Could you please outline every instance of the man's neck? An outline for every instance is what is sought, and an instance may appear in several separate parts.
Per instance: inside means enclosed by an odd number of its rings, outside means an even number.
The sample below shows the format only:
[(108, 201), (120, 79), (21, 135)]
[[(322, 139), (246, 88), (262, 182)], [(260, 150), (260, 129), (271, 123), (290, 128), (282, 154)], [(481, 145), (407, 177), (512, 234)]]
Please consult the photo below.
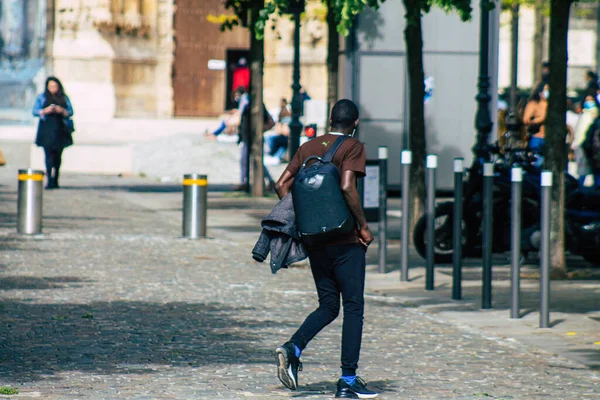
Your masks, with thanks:
[(352, 128), (352, 130), (336, 128), (331, 127), (329, 131), (330, 134), (339, 135), (343, 135), (350, 136), (354, 130)]

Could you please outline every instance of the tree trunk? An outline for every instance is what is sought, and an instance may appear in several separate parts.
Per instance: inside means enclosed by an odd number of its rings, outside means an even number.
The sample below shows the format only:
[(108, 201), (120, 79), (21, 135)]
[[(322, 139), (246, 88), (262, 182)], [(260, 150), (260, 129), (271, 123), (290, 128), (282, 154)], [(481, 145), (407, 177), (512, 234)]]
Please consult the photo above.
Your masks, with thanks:
[(338, 99), (338, 82), (339, 60), (339, 34), (337, 31), (337, 25), (335, 20), (334, 5), (334, 0), (327, 0), (328, 14), (327, 13), (328, 36), (328, 48), (327, 59), (328, 81), (327, 104), (327, 109), (325, 125), (327, 127), (331, 110)]
[(251, 109), (251, 131), (252, 143), (248, 144), (250, 155), (251, 192), (252, 196), (259, 197), (264, 196), (263, 141), (263, 128), (264, 124), (263, 101), (263, 79), (264, 57), (264, 41), (256, 38), (254, 27), (259, 15), (259, 11), (264, 7), (264, 0), (260, 0), (253, 3), (251, 21), (251, 27), (250, 31), (251, 39), (251, 101), (250, 105)]
[(542, 76), (542, 68), (544, 44), (545, 22), (545, 18), (543, 14), (544, 5), (546, 0), (536, 0), (534, 9), (535, 17), (535, 28), (533, 48), (534, 52), (533, 63), (533, 84), (541, 80)]
[(424, 101), (425, 88), (424, 81), (423, 46), (421, 13), (418, 0), (403, 0), (407, 12), (406, 17), (405, 39), (407, 51), (407, 59), (409, 79), (409, 127), (410, 131), (409, 138), (412, 155), (410, 190), (411, 211), (410, 215), (411, 233), (417, 221), (423, 212), (425, 201), (425, 174), (426, 142), (425, 132)]
[(551, 0), (550, 35), (549, 46), (550, 50), (549, 59), (551, 66), (549, 78), (550, 93), (548, 109), (545, 125), (545, 146), (544, 150), (545, 158), (545, 168), (552, 171), (554, 180), (552, 188), (551, 211), (551, 256), (552, 272), (554, 276), (566, 274), (565, 241), (565, 223), (564, 219), (565, 195), (566, 135), (566, 106), (567, 62), (567, 41), (571, 0)]

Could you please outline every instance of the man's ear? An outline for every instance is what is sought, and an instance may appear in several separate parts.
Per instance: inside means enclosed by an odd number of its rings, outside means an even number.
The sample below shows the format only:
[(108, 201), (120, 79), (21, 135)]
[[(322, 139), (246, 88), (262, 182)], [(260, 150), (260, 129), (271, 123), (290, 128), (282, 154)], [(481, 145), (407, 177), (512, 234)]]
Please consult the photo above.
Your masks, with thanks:
[(330, 127), (331, 125), (332, 127), (333, 120), (332, 122), (332, 118), (329, 118), (328, 122)]
[(354, 128), (358, 128), (359, 123), (359, 119), (357, 119), (354, 124)]

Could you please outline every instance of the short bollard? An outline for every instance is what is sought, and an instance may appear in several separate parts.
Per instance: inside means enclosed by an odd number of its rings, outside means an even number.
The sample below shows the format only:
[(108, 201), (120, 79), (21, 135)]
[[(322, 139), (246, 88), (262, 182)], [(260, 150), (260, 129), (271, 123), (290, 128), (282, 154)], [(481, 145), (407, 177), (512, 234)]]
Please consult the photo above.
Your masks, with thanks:
[(195, 239), (201, 237), (206, 237), (207, 231), (207, 201), (208, 183), (206, 175), (192, 174), (185, 174), (183, 181), (183, 237)]
[(379, 249), (378, 247), (379, 256), (378, 269), (379, 273), (386, 273), (387, 257), (387, 171), (388, 151), (388, 147), (379, 147), (378, 151), (379, 173)]
[(44, 172), (31, 169), (18, 170), (18, 189), (17, 232), (20, 234), (38, 234), (42, 233), (42, 216), (43, 186)]
[(410, 200), (410, 166), (412, 162), (412, 152), (407, 150), (401, 152), (402, 176), (402, 214), (401, 247), (401, 281), (408, 281), (409, 279), (408, 259), (409, 247), (409, 226)]
[(493, 191), (494, 163), (485, 163), (483, 167), (483, 219), (482, 223), (483, 237), (483, 262), (482, 295), (482, 309), (488, 309), (492, 308), (492, 241), (493, 227), (492, 223), (493, 213)]
[(511, 194), (511, 303), (510, 318), (515, 319), (520, 318), (520, 269), (521, 247), (521, 213), (522, 191), (522, 178), (523, 172), (521, 168), (513, 168), (511, 172), (512, 187)]
[(426, 233), (427, 238), (426, 257), (426, 290), (434, 290), (435, 246), (435, 193), (437, 161), (437, 155), (428, 155), (426, 159), (426, 222), (427, 226)]
[(463, 177), (464, 173), (463, 158), (456, 158), (454, 161), (454, 189), (453, 236), (453, 275), (452, 298), (454, 300), (460, 300), (462, 297), (462, 232), (463, 210)]
[(552, 182), (552, 172), (542, 171), (541, 182), (542, 189), (541, 198), (541, 224), (540, 271), (540, 328), (549, 328), (549, 310), (550, 284), (550, 205)]

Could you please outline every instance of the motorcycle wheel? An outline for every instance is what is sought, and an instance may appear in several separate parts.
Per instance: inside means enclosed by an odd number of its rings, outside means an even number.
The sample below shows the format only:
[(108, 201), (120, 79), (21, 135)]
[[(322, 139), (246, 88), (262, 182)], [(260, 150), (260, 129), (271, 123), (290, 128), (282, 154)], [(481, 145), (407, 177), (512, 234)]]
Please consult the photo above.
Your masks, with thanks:
[[(453, 203), (443, 203), (437, 206), (435, 212), (435, 219), (434, 223), (435, 227), (434, 259), (435, 263), (444, 264), (452, 263), (454, 250), (453, 249), (452, 228), (453, 222)], [(418, 253), (422, 258), (426, 258), (427, 235), (426, 228), (426, 215), (423, 215), (417, 222), (413, 234), (413, 243)], [(467, 226), (463, 219), (463, 224), (462, 228), (463, 232), (462, 238), (463, 252), (464, 257), (467, 241)]]
[(586, 253), (582, 254), (582, 256), (584, 259), (586, 261), (590, 263), (596, 265), (594, 266), (600, 267), (600, 254), (596, 252), (592, 252), (594, 253)]

